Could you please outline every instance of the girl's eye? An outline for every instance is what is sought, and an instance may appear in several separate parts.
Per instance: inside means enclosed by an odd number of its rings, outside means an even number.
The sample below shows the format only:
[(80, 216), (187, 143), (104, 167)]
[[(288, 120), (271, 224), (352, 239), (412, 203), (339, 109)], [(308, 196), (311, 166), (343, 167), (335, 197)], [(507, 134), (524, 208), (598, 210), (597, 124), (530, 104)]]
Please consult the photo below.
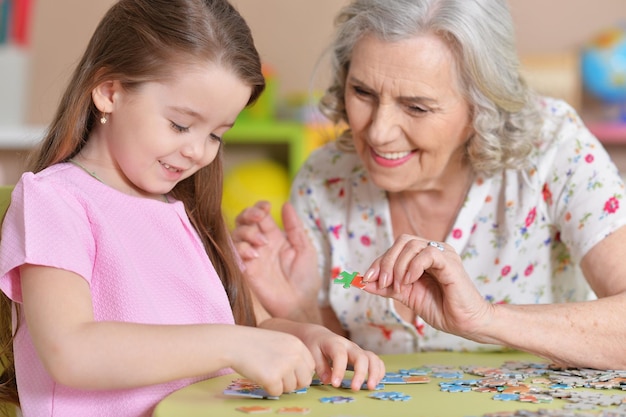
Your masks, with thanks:
[(210, 138), (220, 143), (220, 145), (223, 141), (223, 139), (222, 137), (212, 133), (211, 135), (210, 133)]
[(176, 132), (181, 133), (185, 133), (189, 131), (189, 127), (187, 127), (181, 126), (173, 122), (171, 122), (171, 126)]

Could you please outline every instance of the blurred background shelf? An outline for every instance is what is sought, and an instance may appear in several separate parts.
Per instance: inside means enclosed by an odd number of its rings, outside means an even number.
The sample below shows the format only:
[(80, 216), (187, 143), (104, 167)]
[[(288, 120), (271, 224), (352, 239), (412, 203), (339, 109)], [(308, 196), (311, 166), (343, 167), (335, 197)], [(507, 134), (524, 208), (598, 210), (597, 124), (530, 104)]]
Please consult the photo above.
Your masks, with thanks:
[(626, 123), (610, 122), (587, 121), (586, 124), (590, 131), (605, 145), (622, 145), (626, 146)]
[[(323, 54), (332, 37), (333, 19), (345, 1), (333, 0), (317, 0), (313, 2), (295, 2), (288, 0), (231, 0), (248, 21), (263, 62), (271, 65), (267, 69), (268, 87), (258, 103), (248, 113), (248, 120), (238, 119), (236, 125), (225, 137), (225, 179), (242, 166), (248, 165), (248, 171), (257, 172), (255, 185), (246, 187), (234, 181), (233, 192), (243, 194), (251, 189), (261, 192), (279, 181), (277, 176), (264, 177), (262, 161), (266, 163), (265, 167), (275, 173), (280, 172), (290, 181), (312, 149), (336, 136), (336, 132), (324, 124), (311, 123), (311, 119), (300, 113), (283, 114), (279, 112), (292, 95), (309, 95), (311, 91), (319, 91), (329, 83), (328, 56)], [(0, 102), (7, 104), (0, 118), (0, 185), (14, 183), (21, 173), (26, 150), (43, 135), (43, 127), (3, 128), (2, 118), (25, 105), (17, 124), (28, 126), (47, 125), (55, 112), (59, 98), (91, 34), (103, 14), (115, 1), (86, 2), (82, 0), (57, 0), (33, 3), (29, 42), (13, 42), (19, 50), (8, 50), (0, 58), (0, 80), (5, 80), (6, 89), (0, 88)], [(530, 84), (541, 92), (566, 99), (579, 112), (591, 130), (602, 141), (620, 169), (626, 172), (626, 127), (598, 121), (588, 110), (581, 77), (580, 51), (602, 29), (626, 22), (626, 8), (623, 0), (600, 0), (596, 3), (583, 0), (509, 0), (517, 35), (516, 46)], [(20, 87), (20, 94), (9, 94), (9, 88)], [(20, 64), (24, 59), (27, 69)]]

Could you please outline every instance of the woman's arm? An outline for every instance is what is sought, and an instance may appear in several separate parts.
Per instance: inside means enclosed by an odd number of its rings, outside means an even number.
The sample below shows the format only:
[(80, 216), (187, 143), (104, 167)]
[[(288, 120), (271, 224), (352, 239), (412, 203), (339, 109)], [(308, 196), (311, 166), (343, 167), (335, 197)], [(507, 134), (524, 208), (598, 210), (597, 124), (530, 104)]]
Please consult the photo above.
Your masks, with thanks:
[(524, 305), (501, 304), (495, 305), (484, 300), (463, 268), (462, 259), (446, 244), (444, 252), (428, 245), (426, 240), (402, 235), (388, 251), (375, 261), (364, 277), (369, 281), (365, 291), (393, 298), (408, 306), (433, 327), (481, 343), (498, 344), (527, 351), (564, 365), (610, 369), (626, 369), (626, 357), (624, 347), (626, 343), (626, 322), (620, 318), (626, 317), (626, 258), (626, 227), (622, 227), (592, 248), (583, 259), (581, 266), (589, 283), (600, 298), (597, 300), (571, 303)]
[[(530, 305), (526, 306), (506, 305), (494, 306), (493, 320), (485, 329), (485, 335), (491, 337), (495, 341), (532, 352), (564, 364), (591, 367), (602, 369), (626, 369), (626, 322), (621, 318), (626, 317), (626, 248), (626, 225), (610, 235), (597, 244), (584, 256), (581, 265), (584, 275), (599, 299), (586, 302), (545, 305)], [(513, 323), (519, 323), (521, 331), (516, 332), (511, 329)]]

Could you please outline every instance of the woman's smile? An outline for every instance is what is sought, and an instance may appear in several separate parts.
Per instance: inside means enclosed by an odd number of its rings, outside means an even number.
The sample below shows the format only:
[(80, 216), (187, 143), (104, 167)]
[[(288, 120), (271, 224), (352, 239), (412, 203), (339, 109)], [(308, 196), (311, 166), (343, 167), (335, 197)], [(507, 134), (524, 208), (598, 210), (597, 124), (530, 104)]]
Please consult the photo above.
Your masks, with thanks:
[(407, 161), (413, 156), (415, 151), (391, 152), (377, 152), (372, 147), (371, 153), (373, 160), (379, 165), (385, 167), (395, 167), (403, 164)]

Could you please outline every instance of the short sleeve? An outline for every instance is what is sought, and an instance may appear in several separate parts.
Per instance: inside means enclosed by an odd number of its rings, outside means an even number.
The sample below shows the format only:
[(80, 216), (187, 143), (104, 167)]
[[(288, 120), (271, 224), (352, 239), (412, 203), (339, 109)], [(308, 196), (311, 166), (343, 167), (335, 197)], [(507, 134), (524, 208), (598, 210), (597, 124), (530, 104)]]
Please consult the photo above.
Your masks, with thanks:
[(15, 302), (22, 302), (21, 286), (19, 279), (19, 266), (29, 264), (53, 267), (74, 272), (90, 281), (95, 250), (88, 214), (79, 200), (58, 184), (48, 181), (46, 176), (39, 177), (32, 173), (25, 173), (17, 184), (12, 194), (11, 202), (3, 222), (0, 243), (0, 289)]
[(592, 247), (605, 237), (626, 224), (626, 206), (623, 180), (608, 153), (597, 138), (593, 136), (574, 112), (567, 107), (555, 107), (555, 112), (563, 111), (562, 124), (555, 126), (552, 134), (559, 139), (554, 144), (554, 148), (543, 151), (554, 154), (554, 158), (545, 158), (551, 165), (542, 167), (548, 171), (542, 192), (552, 216), (560, 231), (560, 238), (570, 250), (574, 259), (579, 262)]

